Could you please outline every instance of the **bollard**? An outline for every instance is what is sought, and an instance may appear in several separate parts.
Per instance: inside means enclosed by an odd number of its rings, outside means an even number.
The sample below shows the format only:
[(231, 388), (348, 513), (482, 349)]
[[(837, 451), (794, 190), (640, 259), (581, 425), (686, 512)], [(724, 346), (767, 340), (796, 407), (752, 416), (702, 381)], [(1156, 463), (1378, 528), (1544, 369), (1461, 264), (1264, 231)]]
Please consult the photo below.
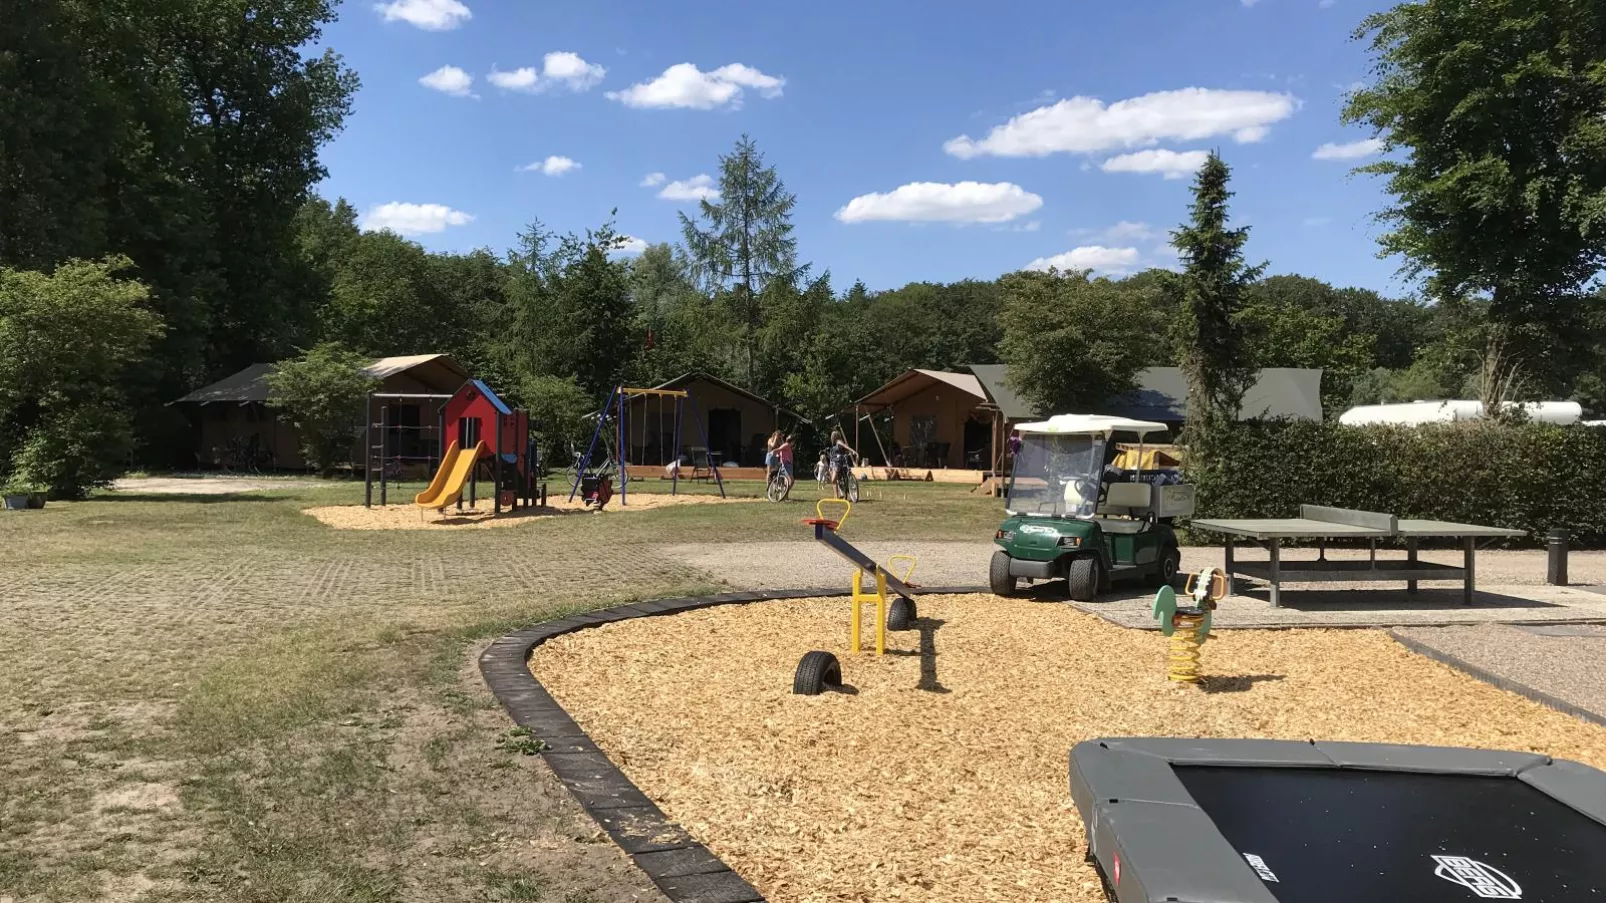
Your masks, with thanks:
[(1568, 586), (1567, 562), (1568, 546), (1568, 532), (1560, 528), (1550, 529), (1547, 538), (1547, 555), (1548, 559), (1547, 582), (1551, 585)]

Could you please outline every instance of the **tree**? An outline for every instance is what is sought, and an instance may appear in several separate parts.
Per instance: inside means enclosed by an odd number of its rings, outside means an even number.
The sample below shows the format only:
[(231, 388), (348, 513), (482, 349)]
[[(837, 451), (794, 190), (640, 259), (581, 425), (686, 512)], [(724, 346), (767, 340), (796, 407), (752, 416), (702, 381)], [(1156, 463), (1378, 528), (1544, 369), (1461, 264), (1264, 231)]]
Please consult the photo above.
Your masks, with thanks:
[(1229, 168), (1214, 151), (1197, 174), (1193, 187), (1194, 200), (1190, 222), (1172, 233), (1172, 244), (1177, 248), (1185, 270), (1165, 282), (1178, 311), (1179, 344), (1183, 349), (1182, 367), (1188, 381), (1188, 424), (1202, 427), (1219, 418), (1236, 418), (1243, 395), (1255, 381), (1256, 369), (1249, 355), (1245, 333), (1238, 319), (1247, 287), (1258, 279), (1265, 265), (1247, 266), (1242, 252), (1250, 230), (1228, 228)]
[(115, 277), (130, 264), (124, 257), (100, 262), (70, 261), (51, 273), (0, 269), (0, 472), (8, 471), (21, 481), (47, 486), (56, 498), (78, 498), (113, 478), (132, 447), (125, 389), (130, 365), (144, 359), (163, 326), (147, 306), (150, 291), (137, 281)]
[(131, 400), (148, 424), (162, 423), (163, 404), (200, 381), (287, 352), (310, 333), (316, 296), (303, 292), (294, 225), (310, 186), (325, 175), (317, 151), (337, 132), (349, 110), (357, 80), (332, 50), (316, 48), (323, 26), (334, 20), (334, 0), (229, 0), (153, 3), (136, 0), (53, 0), (7, 5), (0, 44), (0, 265), (47, 271), (67, 259), (128, 255), (167, 328), (142, 373), (129, 381)]
[(1256, 369), (1271, 367), (1319, 368), (1323, 371), (1321, 382), (1321, 406), (1328, 418), (1335, 418), (1352, 403), (1356, 381), (1372, 370), (1375, 335), (1351, 330), (1341, 317), (1321, 313), (1265, 290), (1265, 282), (1251, 287), (1248, 303), (1239, 316), (1239, 324), (1245, 331), (1250, 359)]
[(1369, 41), (1375, 64), (1373, 84), (1352, 95), (1343, 114), (1346, 121), (1371, 126), (1387, 151), (1405, 154), (1362, 168), (1385, 177), (1396, 202), (1379, 217), (1393, 229), (1381, 238), (1382, 253), (1403, 255), (1410, 275), (1426, 275), (1429, 293), (1442, 302), (1473, 296), (1487, 297), (1492, 325), (1486, 357), (1507, 359), (1538, 377), (1537, 384), (1556, 391), (1566, 382), (1577, 351), (1578, 299), (1606, 263), (1606, 6), (1594, 0), (1497, 0), (1477, 3), (1427, 0), (1368, 16), (1354, 36)]
[(1159, 325), (1149, 313), (1153, 301), (1109, 279), (1092, 279), (1087, 271), (1065, 273), (1015, 272), (999, 280), (1003, 302), (999, 320), (1002, 326), (1001, 357), (1008, 366), (1009, 384), (1039, 409), (1056, 413), (1089, 413), (1103, 408), (1113, 399), (1132, 392)]
[(344, 245), (345, 255), (334, 264), (334, 276), (328, 301), (319, 314), (323, 339), (371, 356), (423, 353), (448, 349), (441, 343), (463, 323), (442, 294), (432, 268), (432, 257), (421, 246), (388, 231), (361, 233)]
[(729, 290), (734, 309), (743, 323), (746, 350), (745, 385), (750, 391), (757, 385), (757, 334), (762, 321), (760, 293), (773, 279), (798, 280), (803, 272), (796, 262), (796, 242), (789, 217), (797, 199), (787, 191), (774, 168), (763, 166), (763, 158), (752, 139), (743, 134), (730, 154), (720, 157), (719, 197), (700, 201), (699, 216), (704, 226), (681, 213), (682, 234), (693, 264), (694, 276), (712, 287)]
[(267, 378), (270, 392), (268, 406), (284, 412), (290, 423), (301, 433), (303, 457), (324, 475), (330, 475), (339, 464), (349, 461), (351, 449), (362, 433), (368, 396), (376, 390), (379, 381), (365, 371), (372, 357), (351, 350), (337, 343), (321, 343), (295, 359), (279, 363)]

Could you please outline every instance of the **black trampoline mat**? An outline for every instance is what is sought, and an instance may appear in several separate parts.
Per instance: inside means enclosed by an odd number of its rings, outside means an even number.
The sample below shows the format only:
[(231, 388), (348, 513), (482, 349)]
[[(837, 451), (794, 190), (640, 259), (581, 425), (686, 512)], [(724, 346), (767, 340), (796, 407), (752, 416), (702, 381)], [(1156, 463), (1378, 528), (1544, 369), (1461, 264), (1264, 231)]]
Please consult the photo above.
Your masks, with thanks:
[(1362, 901), (1412, 901), (1416, 903), (1465, 903), (1478, 900), (1565, 901), (1606, 900), (1606, 827), (1516, 778), (1331, 769), (1172, 765), (1186, 789), (1227, 840), (1261, 876), (1268, 890), (1282, 903), (1358, 903)]

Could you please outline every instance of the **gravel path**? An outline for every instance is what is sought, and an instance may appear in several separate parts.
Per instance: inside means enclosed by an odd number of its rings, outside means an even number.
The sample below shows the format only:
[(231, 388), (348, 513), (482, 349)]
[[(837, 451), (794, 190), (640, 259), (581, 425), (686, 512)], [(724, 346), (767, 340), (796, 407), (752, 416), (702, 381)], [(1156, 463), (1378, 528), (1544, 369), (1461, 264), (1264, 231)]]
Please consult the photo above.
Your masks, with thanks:
[(1504, 679), (1518, 683), (1583, 710), (1606, 723), (1606, 684), (1600, 677), (1606, 670), (1606, 625), (1511, 626), (1494, 624), (1471, 627), (1403, 628), (1394, 632), (1400, 636), (1412, 640)]

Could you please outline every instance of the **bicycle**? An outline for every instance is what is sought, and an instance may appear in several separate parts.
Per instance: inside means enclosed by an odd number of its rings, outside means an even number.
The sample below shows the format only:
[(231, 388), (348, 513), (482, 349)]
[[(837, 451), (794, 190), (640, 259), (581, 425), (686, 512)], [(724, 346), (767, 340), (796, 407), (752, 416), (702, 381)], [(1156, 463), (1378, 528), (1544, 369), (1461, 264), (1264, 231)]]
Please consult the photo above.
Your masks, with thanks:
[(784, 469), (778, 465), (772, 465), (769, 469), (769, 474), (766, 486), (766, 498), (772, 502), (784, 501), (789, 495), (791, 486)]
[(852, 461), (846, 459), (848, 455), (839, 455), (835, 468), (834, 487), (836, 498), (843, 499), (856, 504), (860, 498), (859, 481), (852, 471), (852, 463), (857, 460), (857, 455), (852, 455)]

